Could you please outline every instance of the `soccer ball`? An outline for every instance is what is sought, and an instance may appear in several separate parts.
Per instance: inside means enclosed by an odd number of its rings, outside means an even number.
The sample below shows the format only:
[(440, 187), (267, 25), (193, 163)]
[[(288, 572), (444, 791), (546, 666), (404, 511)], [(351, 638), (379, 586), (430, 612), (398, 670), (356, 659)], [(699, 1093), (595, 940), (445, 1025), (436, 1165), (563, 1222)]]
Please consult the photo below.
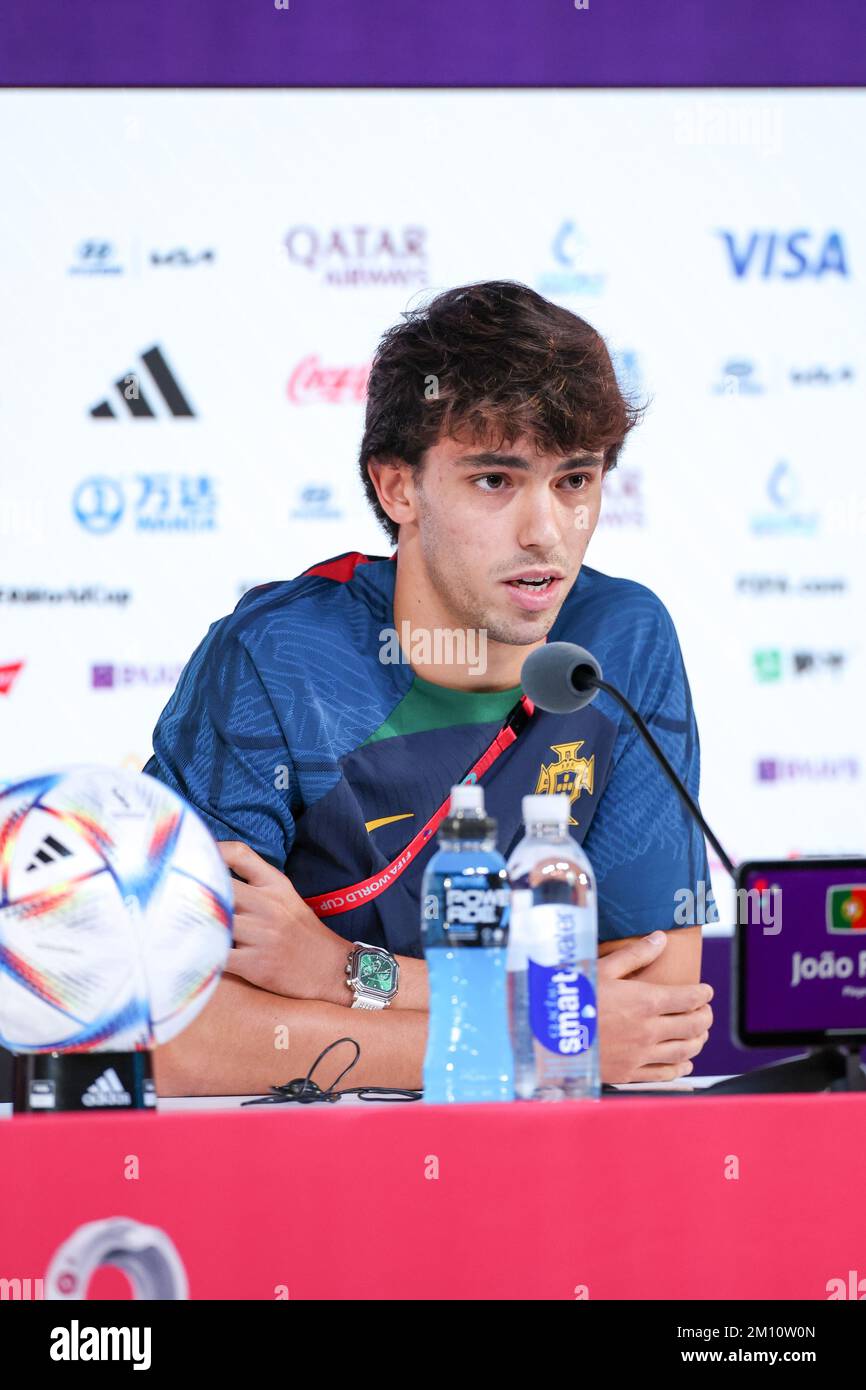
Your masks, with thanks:
[(0, 1044), (13, 1052), (82, 1051), (136, 1051), (167, 1042), (191, 1022), (214, 992), (231, 946), (232, 898), (231, 877), (204, 822), (178, 795), (149, 775), (109, 767), (84, 766), (27, 779), (0, 791)]

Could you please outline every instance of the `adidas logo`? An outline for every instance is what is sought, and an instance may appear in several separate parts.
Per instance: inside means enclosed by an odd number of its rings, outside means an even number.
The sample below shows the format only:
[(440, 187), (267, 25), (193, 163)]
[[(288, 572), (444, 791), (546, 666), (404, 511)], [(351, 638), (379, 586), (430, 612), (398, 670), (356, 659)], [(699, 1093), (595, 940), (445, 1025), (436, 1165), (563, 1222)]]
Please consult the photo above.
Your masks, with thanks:
[(26, 872), (30, 872), (44, 865), (55, 863), (57, 859), (70, 856), (73, 852), (49, 833), (43, 840), (40, 846), (36, 851), (33, 861), (27, 865)]
[[(151, 383), (159, 394), (171, 415), (175, 417), (193, 417), (195, 414), (159, 347), (155, 345), (141, 356), (141, 360), (147, 369)], [(129, 372), (114, 383), (122, 404), (114, 409), (109, 399), (104, 400), (90, 410), (90, 416), (99, 419), (110, 418), (115, 419), (126, 412), (135, 418), (158, 418), (142, 388), (142, 376), (135, 372)]]
[(82, 1095), (81, 1100), (83, 1105), (89, 1107), (103, 1107), (127, 1105), (132, 1105), (132, 1099), (129, 1093), (125, 1090), (115, 1069), (111, 1067), (101, 1074), (87, 1089)]

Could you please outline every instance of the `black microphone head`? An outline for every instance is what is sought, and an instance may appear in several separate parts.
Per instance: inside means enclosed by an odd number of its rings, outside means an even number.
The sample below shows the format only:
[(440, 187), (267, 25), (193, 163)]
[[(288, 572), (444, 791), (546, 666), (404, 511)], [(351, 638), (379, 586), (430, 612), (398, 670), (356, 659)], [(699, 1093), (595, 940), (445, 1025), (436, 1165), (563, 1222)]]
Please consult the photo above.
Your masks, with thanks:
[(548, 643), (532, 652), (525, 660), (521, 673), (521, 684), (525, 693), (539, 709), (555, 713), (573, 712), (582, 708), (594, 699), (598, 692), (594, 687), (584, 690), (577, 689), (575, 683), (580, 686), (580, 667), (588, 667), (597, 678), (603, 677), (601, 667), (591, 653), (576, 644), (559, 641)]

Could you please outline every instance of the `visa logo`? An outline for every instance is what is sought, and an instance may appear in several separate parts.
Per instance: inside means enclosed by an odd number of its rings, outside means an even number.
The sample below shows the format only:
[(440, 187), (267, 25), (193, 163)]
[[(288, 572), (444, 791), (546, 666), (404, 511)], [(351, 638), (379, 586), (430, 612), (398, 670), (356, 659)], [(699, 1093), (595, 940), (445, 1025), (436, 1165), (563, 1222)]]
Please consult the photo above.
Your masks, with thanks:
[(729, 231), (719, 231), (727, 251), (732, 271), (737, 278), (753, 277), (783, 279), (800, 278), (807, 275), (817, 278), (831, 272), (845, 277), (849, 275), (842, 238), (839, 232), (831, 231), (822, 239), (806, 229), (787, 233), (755, 231), (743, 237)]

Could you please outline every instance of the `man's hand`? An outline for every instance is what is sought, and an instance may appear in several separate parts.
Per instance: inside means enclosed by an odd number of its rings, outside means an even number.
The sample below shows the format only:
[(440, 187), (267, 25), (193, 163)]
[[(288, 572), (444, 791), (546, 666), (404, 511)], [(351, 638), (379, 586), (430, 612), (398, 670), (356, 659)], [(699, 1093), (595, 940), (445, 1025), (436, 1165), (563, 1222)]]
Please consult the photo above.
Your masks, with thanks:
[(218, 845), (225, 863), (244, 881), (233, 880), (234, 902), (234, 948), (230, 951), (225, 970), (270, 993), (296, 999), (314, 999), (349, 1007), (354, 997), (346, 985), (345, 967), (351, 945), (324, 925), (296, 891), (288, 878), (241, 842), (227, 841)]
[(668, 933), (660, 932), (644, 938), (638, 938), (598, 960), (599, 1025), (601, 1078), (608, 1083), (672, 1080), (693, 1070), (690, 1059), (698, 1054), (706, 1043), (713, 1016), (709, 1002), (713, 995), (712, 987), (705, 983), (663, 984), (627, 977), (651, 964), (668, 945)]

